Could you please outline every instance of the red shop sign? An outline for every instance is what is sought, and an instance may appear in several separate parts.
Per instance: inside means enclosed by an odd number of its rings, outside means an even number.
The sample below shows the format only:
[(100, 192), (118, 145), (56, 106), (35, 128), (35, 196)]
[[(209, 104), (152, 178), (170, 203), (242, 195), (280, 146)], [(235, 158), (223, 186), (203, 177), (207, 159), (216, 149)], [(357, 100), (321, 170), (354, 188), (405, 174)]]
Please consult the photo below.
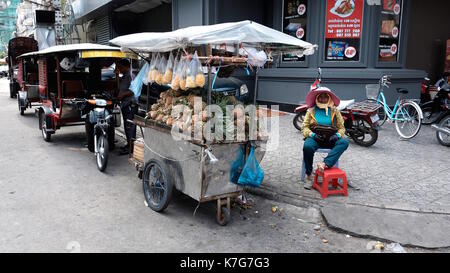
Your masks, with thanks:
[(325, 37), (334, 39), (337, 38), (349, 38), (349, 39), (361, 37), (362, 23), (363, 10), (364, 0), (327, 0), (326, 27), (326, 32)]

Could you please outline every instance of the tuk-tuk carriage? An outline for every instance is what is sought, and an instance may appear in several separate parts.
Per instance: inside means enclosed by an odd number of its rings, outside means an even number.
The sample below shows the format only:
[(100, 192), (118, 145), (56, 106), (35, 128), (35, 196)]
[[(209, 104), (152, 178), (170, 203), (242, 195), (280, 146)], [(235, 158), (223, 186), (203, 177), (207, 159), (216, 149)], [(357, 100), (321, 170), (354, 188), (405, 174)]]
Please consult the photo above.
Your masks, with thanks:
[(108, 150), (113, 149), (115, 132), (114, 127), (120, 126), (120, 110), (116, 108), (116, 102), (114, 98), (118, 95), (119, 78), (116, 73), (111, 77), (102, 77), (102, 71), (113, 71), (113, 65), (117, 60), (128, 57), (126, 53), (121, 52), (119, 48), (94, 44), (75, 44), (73, 45), (64, 45), (51, 47), (41, 51), (33, 52), (22, 55), (21, 59), (32, 58), (37, 60), (39, 76), (38, 87), (39, 94), (42, 104), (36, 111), (39, 117), (39, 128), (45, 141), (50, 142), (52, 134), (62, 127), (69, 126), (85, 125), (88, 147), (91, 152), (95, 152), (99, 168), (102, 172), (106, 167)]
[[(258, 119), (261, 108), (247, 116), (247, 109), (256, 109), (258, 68), (273, 63), (273, 56), (286, 51), (300, 56), (314, 54), (316, 46), (280, 32), (250, 21), (242, 22), (190, 27), (166, 33), (142, 33), (123, 36), (110, 41), (113, 45), (121, 46), (124, 51), (130, 51), (138, 54), (150, 63), (148, 76), (149, 82), (154, 78), (154, 84), (164, 83), (166, 75), (172, 75), (170, 89), (162, 93), (159, 100), (151, 106), (151, 111), (143, 116), (135, 115), (134, 123), (142, 128), (143, 140), (135, 142), (134, 153), (139, 155), (131, 159), (142, 179), (145, 201), (148, 206), (155, 211), (160, 212), (167, 208), (174, 188), (200, 202), (217, 201), (216, 221), (220, 225), (226, 225), (230, 220), (231, 199), (242, 194), (245, 185), (261, 183), (261, 169), (255, 166), (264, 158), (267, 135), (260, 131)], [(216, 92), (214, 85), (220, 72), (236, 68), (247, 68), (253, 66), (256, 72), (252, 104), (245, 106), (245, 113), (237, 110), (245, 104), (237, 101), (242, 94), (236, 94), (231, 97), (224, 92)], [(239, 123), (239, 118), (245, 122), (245, 138), (213, 139), (202, 137), (202, 131), (213, 123), (216, 125), (227, 124), (223, 130), (215, 126), (215, 131), (220, 136), (226, 131), (233, 135), (235, 127), (229, 125)], [(172, 56), (176, 56), (175, 63), (179, 60), (178, 67), (181, 74), (167, 64), (165, 69), (152, 66), (154, 56), (162, 64)], [(229, 106), (239, 106), (225, 115), (211, 113), (215, 107), (225, 108)], [(245, 166), (253, 166), (250, 177), (258, 179), (243, 179), (248, 173)], [(199, 114), (195, 114), (195, 99), (202, 103), (196, 108), (203, 111)], [(181, 129), (187, 138), (175, 137)], [(257, 134), (251, 136), (251, 127), (256, 128)], [(241, 88), (240, 93), (248, 93), (247, 88)], [(224, 72), (227, 78), (231, 73)], [(200, 133), (199, 137), (190, 138)], [(217, 73), (212, 74), (213, 67)], [(184, 84), (190, 88), (183, 89)]]
[(39, 105), (40, 101), (39, 91), (39, 87), (38, 70), (37, 58), (33, 56), (28, 56), (26, 57), (18, 57), (17, 60), (19, 64), (18, 74), (18, 78), (20, 81), (17, 99), (18, 103), (18, 109), (21, 115), (24, 115), (24, 111), (28, 108)]
[(10, 98), (14, 98), (17, 94), (18, 90), (21, 89), (22, 82), (24, 77), (22, 63), (16, 58), (21, 55), (29, 52), (33, 52), (38, 50), (38, 45), (37, 41), (32, 38), (24, 37), (17, 37), (10, 40), (8, 44), (8, 55), (7, 59), (8, 65), (8, 71), (10, 83), (9, 85), (10, 91)]

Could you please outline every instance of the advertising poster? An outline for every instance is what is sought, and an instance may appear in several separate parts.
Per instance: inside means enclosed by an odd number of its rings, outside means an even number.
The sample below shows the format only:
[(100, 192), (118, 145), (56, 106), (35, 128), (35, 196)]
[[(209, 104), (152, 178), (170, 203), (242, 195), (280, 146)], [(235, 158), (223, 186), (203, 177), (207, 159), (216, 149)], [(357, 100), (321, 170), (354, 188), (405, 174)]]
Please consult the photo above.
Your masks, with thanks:
[[(287, 34), (302, 40), (306, 41), (306, 34), (307, 12), (307, 0), (284, 0), (283, 23), (283, 32)], [(298, 58), (298, 56), (289, 54), (283, 54), (282, 61), (285, 62), (293, 62), (304, 61), (305, 57)]]
[(379, 62), (393, 62), (397, 61), (399, 40), (400, 36), (401, 10), (401, 0), (382, 0), (381, 23), (380, 31), (379, 54)]
[(364, 0), (327, 0), (327, 7), (325, 33), (325, 61), (359, 61), (359, 56), (363, 18)]

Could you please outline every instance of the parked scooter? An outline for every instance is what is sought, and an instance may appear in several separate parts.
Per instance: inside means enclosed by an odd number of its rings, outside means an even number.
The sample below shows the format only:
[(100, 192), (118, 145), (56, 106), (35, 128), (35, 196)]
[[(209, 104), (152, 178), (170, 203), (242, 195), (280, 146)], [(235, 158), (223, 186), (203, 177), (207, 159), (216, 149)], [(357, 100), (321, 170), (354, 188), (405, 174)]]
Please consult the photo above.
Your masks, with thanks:
[(430, 102), (422, 103), (420, 106), (422, 110), (424, 117), (422, 121), (423, 124), (427, 125), (441, 121), (446, 115), (446, 102), (450, 93), (450, 87), (447, 81), (441, 81), (437, 83), (437, 93), (433, 100), (429, 101)]
[(89, 112), (86, 117), (85, 125), (88, 145), (88, 149), (95, 154), (98, 169), (102, 172), (106, 169), (108, 162), (109, 151), (114, 149), (115, 127), (121, 127), (120, 109), (114, 107), (115, 101), (108, 93), (104, 93), (100, 96), (93, 96), (93, 99), (87, 99), (86, 102), (88, 105)]
[[(342, 100), (337, 110), (340, 110), (345, 123), (344, 124), (346, 131), (346, 135), (354, 140), (357, 145), (368, 147), (376, 143), (378, 136), (378, 123), (379, 119), (377, 111), (382, 106), (371, 103), (367, 106), (362, 103), (355, 103), (355, 100)], [(301, 125), (304, 119), (305, 114), (308, 109), (306, 104), (300, 104), (295, 110), (296, 114), (294, 118), (293, 123), (296, 129), (301, 130)], [(321, 70), (319, 67), (318, 73), (318, 77), (313, 85), (320, 87), (321, 80)]]
[(448, 97), (445, 101), (445, 107), (446, 111), (444, 112), (443, 117), (440, 122), (439, 125), (434, 124), (430, 127), (437, 131), (436, 136), (440, 144), (444, 146), (450, 146), (450, 95), (448, 92)]

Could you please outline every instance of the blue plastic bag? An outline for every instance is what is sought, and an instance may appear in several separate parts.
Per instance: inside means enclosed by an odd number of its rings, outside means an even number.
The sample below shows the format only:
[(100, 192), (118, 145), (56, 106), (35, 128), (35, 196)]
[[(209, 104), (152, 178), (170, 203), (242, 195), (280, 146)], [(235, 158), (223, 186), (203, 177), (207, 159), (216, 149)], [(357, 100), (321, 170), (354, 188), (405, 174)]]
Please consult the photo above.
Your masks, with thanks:
[(239, 178), (238, 183), (239, 185), (246, 186), (259, 187), (264, 178), (264, 172), (260, 166), (254, 152), (255, 148), (251, 147), (250, 153), (246, 163), (242, 172)]
[(230, 181), (233, 183), (237, 184), (240, 176), (244, 167), (245, 163), (245, 159), (244, 152), (242, 146), (240, 146), (239, 150), (238, 150), (236, 159), (232, 164), (230, 174)]
[(144, 85), (144, 80), (147, 76), (148, 74), (148, 70), (149, 66), (147, 62), (146, 62), (144, 66), (143, 66), (138, 74), (131, 83), (130, 86), (130, 90), (133, 92), (136, 99), (137, 101), (141, 94), (142, 88), (143, 83)]

